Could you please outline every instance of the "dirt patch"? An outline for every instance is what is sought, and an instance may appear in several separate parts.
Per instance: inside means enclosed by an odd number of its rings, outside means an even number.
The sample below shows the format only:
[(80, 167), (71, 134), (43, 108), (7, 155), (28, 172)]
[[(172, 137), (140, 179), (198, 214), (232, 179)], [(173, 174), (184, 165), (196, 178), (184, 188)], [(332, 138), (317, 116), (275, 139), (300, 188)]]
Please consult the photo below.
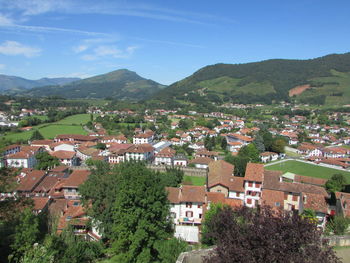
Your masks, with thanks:
[(307, 85), (303, 85), (297, 86), (293, 88), (290, 90), (289, 91), (289, 97), (291, 97), (295, 95), (297, 96), (298, 95), (302, 94), (305, 90), (313, 88), (308, 84)]

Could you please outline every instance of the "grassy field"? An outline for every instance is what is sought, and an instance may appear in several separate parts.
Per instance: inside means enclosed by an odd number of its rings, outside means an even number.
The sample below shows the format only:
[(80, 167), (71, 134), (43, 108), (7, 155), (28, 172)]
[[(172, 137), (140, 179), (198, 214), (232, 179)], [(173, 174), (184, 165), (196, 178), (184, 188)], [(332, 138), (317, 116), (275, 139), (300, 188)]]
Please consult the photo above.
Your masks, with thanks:
[(78, 115), (73, 115), (65, 118), (55, 123), (58, 124), (63, 124), (74, 125), (78, 125), (85, 124), (90, 121), (90, 114), (76, 114)]
[(53, 123), (45, 124), (41, 124), (33, 127), (33, 130), (27, 131), (8, 134), (3, 137), (6, 139), (12, 140), (14, 142), (18, 140), (29, 140), (34, 130), (38, 130), (43, 135), (45, 139), (53, 139), (56, 135), (61, 134), (81, 134), (85, 135), (88, 133), (83, 129), (82, 125), (86, 123), (90, 120), (90, 114), (78, 114), (76, 115), (70, 116), (57, 122)]
[(270, 170), (277, 170), (285, 172), (289, 172), (294, 173), (300, 175), (314, 177), (318, 178), (329, 179), (332, 175), (336, 173), (340, 173), (346, 176), (348, 183), (350, 183), (350, 172), (343, 171), (335, 169), (304, 163), (296, 161), (287, 161), (285, 162), (284, 162), (269, 166), (265, 167), (265, 169)]
[(190, 182), (193, 184), (191, 185), (201, 186), (205, 184), (206, 182), (206, 177), (192, 176), (184, 176), (183, 181), (184, 182)]

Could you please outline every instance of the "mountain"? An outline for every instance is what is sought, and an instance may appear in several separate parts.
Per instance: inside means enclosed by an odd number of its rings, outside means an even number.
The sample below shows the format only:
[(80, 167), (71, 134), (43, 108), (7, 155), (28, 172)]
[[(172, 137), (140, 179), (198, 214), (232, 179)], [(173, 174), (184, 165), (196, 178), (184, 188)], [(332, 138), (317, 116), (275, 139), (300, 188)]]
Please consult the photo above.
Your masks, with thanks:
[(31, 80), (19, 77), (13, 76), (4, 75), (0, 74), (0, 92), (2, 92), (6, 90), (9, 91), (30, 89), (36, 87), (40, 87), (50, 85), (62, 85), (75, 81), (80, 79), (78, 78), (44, 78), (37, 80)]
[(92, 77), (77, 81), (61, 86), (49, 86), (42, 88), (34, 88), (18, 95), (35, 96), (49, 96), (56, 95), (69, 98), (103, 98), (108, 97), (122, 99), (134, 99), (136, 100), (149, 98), (151, 95), (165, 87), (165, 86), (158, 83), (152, 80), (144, 79), (134, 72), (125, 69), (121, 69), (109, 73)]
[(219, 104), (227, 102), (240, 103), (269, 103), (283, 100), (288, 101), (292, 99), (305, 103), (318, 104), (350, 104), (350, 53), (343, 54), (333, 54), (313, 59), (304, 60), (275, 59), (258, 62), (242, 64), (219, 64), (207, 66), (199, 70), (192, 75), (171, 85), (155, 94), (155, 98), (165, 102), (174, 101), (203, 104), (210, 103), (215, 103)]

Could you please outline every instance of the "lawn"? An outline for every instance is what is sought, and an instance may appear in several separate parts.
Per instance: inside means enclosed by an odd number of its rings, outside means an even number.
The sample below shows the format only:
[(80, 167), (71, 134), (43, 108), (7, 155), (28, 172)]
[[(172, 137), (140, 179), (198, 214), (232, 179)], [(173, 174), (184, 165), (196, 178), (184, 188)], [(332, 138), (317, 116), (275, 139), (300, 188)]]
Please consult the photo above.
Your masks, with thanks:
[(194, 176), (184, 176), (183, 181), (184, 182), (190, 182), (193, 184), (191, 185), (201, 186), (205, 184), (206, 184), (206, 177)]
[(336, 173), (340, 173), (346, 176), (348, 183), (350, 183), (350, 172), (343, 171), (326, 167), (309, 164), (296, 161), (291, 160), (293, 161), (287, 161), (266, 167), (265, 168), (265, 169), (270, 170), (277, 170), (285, 172), (289, 172), (294, 173), (300, 175), (314, 177), (318, 178), (329, 179), (332, 175)]
[(61, 124), (78, 125), (85, 124), (90, 121), (90, 114), (76, 114), (78, 115), (73, 115), (65, 118), (55, 123), (57, 124)]
[(82, 124), (87, 123), (90, 119), (90, 114), (76, 114), (78, 115), (73, 115), (54, 123), (42, 124), (33, 127), (33, 130), (23, 132), (11, 133), (4, 136), (6, 140), (7, 139), (12, 140), (14, 143), (18, 140), (29, 140), (34, 130), (38, 130), (43, 135), (45, 139), (53, 139), (56, 135), (61, 134), (81, 134), (85, 135), (88, 133), (83, 129)]

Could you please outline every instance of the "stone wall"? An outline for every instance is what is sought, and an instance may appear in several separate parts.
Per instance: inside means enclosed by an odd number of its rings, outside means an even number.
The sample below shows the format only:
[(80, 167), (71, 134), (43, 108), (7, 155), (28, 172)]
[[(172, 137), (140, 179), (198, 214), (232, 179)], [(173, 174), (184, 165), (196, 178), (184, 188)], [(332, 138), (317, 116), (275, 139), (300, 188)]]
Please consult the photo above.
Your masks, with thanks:
[[(203, 169), (190, 167), (178, 167), (179, 169), (183, 171), (185, 175), (189, 176), (193, 176), (206, 177), (207, 175), (207, 169)], [(161, 172), (165, 172), (166, 170), (166, 168), (172, 168), (167, 166), (162, 165), (156, 166), (158, 165), (147, 165), (147, 168), (157, 171)]]

